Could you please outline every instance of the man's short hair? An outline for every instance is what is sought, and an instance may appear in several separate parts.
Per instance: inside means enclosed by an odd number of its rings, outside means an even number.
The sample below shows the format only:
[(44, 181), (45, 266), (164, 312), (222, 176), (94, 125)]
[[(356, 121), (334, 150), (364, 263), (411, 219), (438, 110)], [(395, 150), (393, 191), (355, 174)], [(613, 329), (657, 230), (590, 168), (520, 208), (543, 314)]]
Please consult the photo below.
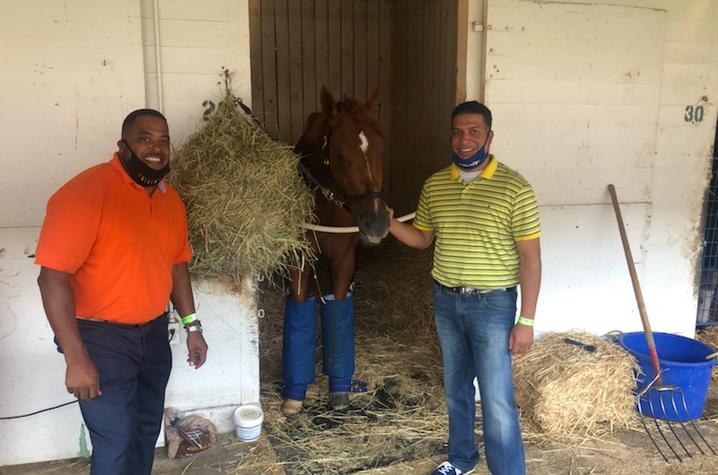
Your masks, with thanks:
[(167, 121), (164, 115), (160, 112), (156, 110), (147, 108), (139, 109), (133, 111), (127, 115), (122, 124), (121, 133), (123, 138), (127, 129), (138, 117), (142, 116), (149, 115), (162, 119), (166, 124)]
[(478, 114), (482, 116), (490, 131), (491, 130), (492, 124), (492, 114), (488, 107), (481, 103), (475, 100), (461, 103), (454, 108), (451, 115), (452, 121), (457, 116), (463, 114)]

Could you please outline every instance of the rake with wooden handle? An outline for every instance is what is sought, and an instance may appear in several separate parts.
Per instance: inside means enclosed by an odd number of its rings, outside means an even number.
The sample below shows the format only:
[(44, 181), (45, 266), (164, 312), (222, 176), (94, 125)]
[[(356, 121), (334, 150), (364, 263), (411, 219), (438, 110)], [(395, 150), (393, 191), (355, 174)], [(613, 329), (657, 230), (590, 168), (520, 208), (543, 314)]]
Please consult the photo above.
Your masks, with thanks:
[[(687, 438), (692, 442), (702, 454), (706, 453), (696, 439), (700, 439), (715, 456), (716, 453), (689, 417), (685, 397), (681, 388), (676, 385), (664, 384), (660, 362), (647, 313), (634, 263), (626, 233), (614, 184), (609, 184), (608, 188), (617, 220), (626, 259), (648, 348), (649, 355), (654, 371), (655, 376), (649, 384), (637, 393), (637, 407), (641, 417), (641, 421), (651, 441), (665, 461), (670, 461), (659, 445), (659, 440), (653, 436), (645, 421), (646, 413), (652, 418), (658, 433), (665, 444), (678, 460), (682, 461), (679, 451), (693, 457), (671, 422), (677, 422), (685, 433)], [(674, 436), (681, 449), (677, 450), (670, 442), (666, 434)], [(658, 420), (666, 421), (668, 431), (663, 430)], [(694, 432), (695, 437), (683, 422), (688, 421)]]

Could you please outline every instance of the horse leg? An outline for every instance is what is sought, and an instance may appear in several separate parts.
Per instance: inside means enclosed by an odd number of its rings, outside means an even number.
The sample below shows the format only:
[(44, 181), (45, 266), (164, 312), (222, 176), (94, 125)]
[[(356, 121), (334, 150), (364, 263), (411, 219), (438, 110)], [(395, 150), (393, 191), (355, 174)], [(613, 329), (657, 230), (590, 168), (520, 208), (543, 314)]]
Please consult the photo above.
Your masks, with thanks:
[(329, 263), (332, 279), (333, 293), (336, 299), (342, 299), (346, 297), (348, 293), (353, 280), (356, 262), (356, 249), (358, 242), (358, 238), (353, 237), (342, 243), (341, 247), (338, 247), (335, 252), (328, 256)]
[(314, 297), (307, 298), (310, 271), (305, 265), (305, 269), (292, 269), (291, 273), (292, 283), (291, 294), (286, 296), (284, 319), (283, 348), (283, 379), (285, 384), (283, 396), (282, 412), (289, 417), (301, 411), (307, 388), (315, 380), (315, 360), (317, 327), (316, 314), (316, 301)]
[(320, 307), (322, 332), (323, 371), (329, 377), (329, 389), (330, 393), (329, 402), (331, 409), (345, 409), (349, 404), (349, 393), (351, 389), (351, 381), (355, 367), (354, 330), (354, 311), (352, 295), (348, 292), (353, 275), (355, 263), (355, 248), (352, 246), (337, 259), (330, 260), (332, 271), (334, 294), (325, 297)]

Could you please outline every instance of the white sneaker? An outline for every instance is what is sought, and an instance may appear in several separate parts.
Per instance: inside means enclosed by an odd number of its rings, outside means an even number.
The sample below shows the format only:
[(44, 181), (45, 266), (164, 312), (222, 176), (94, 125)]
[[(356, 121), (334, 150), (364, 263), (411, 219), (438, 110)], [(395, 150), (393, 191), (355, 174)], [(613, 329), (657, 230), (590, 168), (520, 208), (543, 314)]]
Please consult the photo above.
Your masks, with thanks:
[(475, 471), (475, 467), (467, 471), (464, 471), (456, 467), (452, 464), (447, 461), (441, 464), (433, 471), (431, 475), (467, 475)]

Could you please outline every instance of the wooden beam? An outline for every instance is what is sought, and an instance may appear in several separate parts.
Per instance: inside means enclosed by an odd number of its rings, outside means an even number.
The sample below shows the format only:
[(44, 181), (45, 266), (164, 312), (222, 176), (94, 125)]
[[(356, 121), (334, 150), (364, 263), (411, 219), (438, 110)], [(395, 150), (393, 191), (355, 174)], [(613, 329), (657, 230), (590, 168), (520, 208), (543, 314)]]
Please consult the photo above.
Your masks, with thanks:
[(316, 82), (317, 74), (317, 57), (320, 53), (319, 49), (320, 47), (316, 42), (316, 37), (319, 24), (315, 16), (315, 0), (302, 0), (302, 20), (301, 24), (302, 36), (302, 57), (303, 79), (303, 108), (301, 136), (304, 123), (308, 115), (316, 110), (317, 100), (317, 86)]
[(250, 50), (251, 104), (252, 112), (263, 125), (264, 123), (263, 55), (262, 38), (262, 21), (260, 0), (249, 0)]
[(457, 31), (456, 42), (456, 77), (455, 100), (457, 104), (466, 101), (466, 85), (467, 63), (468, 27), (468, 0), (456, 0), (458, 9), (456, 31)]
[(276, 57), (275, 38), (275, 2), (272, 0), (265, 0), (260, 2), (261, 7), (262, 49), (262, 80), (263, 96), (264, 126), (268, 133), (275, 138), (280, 138), (278, 102)]

